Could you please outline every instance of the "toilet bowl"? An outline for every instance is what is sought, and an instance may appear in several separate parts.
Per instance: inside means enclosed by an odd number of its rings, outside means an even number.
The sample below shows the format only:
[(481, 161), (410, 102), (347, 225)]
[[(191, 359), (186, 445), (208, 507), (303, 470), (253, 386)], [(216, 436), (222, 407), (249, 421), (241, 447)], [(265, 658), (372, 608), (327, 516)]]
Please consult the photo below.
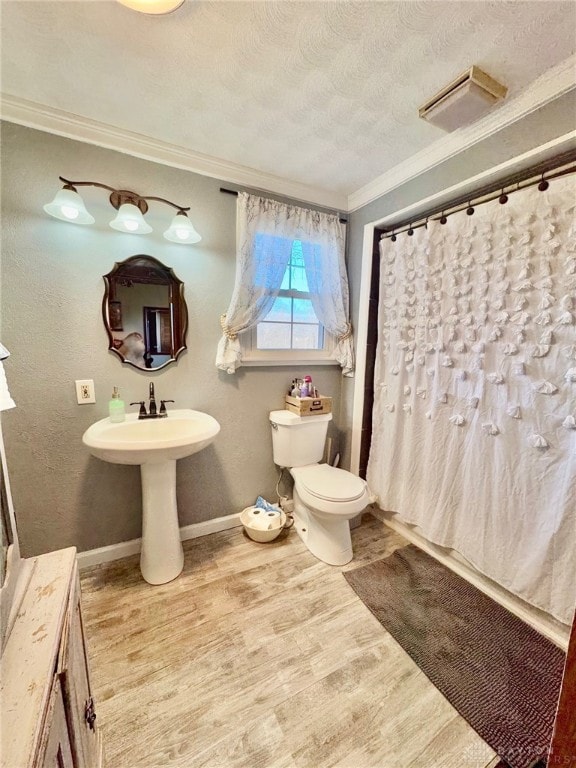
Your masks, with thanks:
[(365, 482), (351, 473), (325, 464), (317, 464), (290, 469), (295, 482), (294, 489), (294, 527), (311, 553), (321, 560), (331, 565), (344, 565), (352, 560), (353, 553), (349, 521), (363, 510), (369, 502), (369, 493)]
[(349, 521), (363, 510), (370, 502), (370, 494), (365, 481), (349, 472), (329, 465), (316, 463), (322, 458), (330, 414), (302, 417), (288, 411), (272, 411), (269, 416), (272, 429), (274, 461), (281, 467), (288, 468), (294, 480), (294, 527), (307, 548), (319, 559), (331, 565), (343, 565), (352, 560), (353, 554)]

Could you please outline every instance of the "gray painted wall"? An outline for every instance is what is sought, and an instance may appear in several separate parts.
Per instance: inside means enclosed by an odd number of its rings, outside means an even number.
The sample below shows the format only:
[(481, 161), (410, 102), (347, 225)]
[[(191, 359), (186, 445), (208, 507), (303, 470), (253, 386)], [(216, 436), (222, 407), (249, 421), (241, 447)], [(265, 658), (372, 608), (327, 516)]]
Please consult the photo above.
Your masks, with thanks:
[[(293, 368), (243, 368), (234, 378), (214, 369), (214, 355), (220, 333), (219, 316), (226, 308), (232, 291), (235, 262), (235, 198), (219, 193), (221, 182), (11, 124), (2, 125), (2, 258), (0, 300), (1, 339), (13, 353), (5, 367), (18, 408), (2, 416), (22, 550), (26, 556), (70, 545), (86, 550), (140, 536), (140, 489), (138, 468), (105, 464), (89, 456), (80, 441), (86, 426), (105, 416), (112, 386), (118, 385), (125, 401), (145, 397), (149, 379), (154, 380), (159, 397), (174, 398), (178, 407), (192, 407), (212, 413), (223, 426), (214, 446), (179, 463), (178, 494), (181, 526), (229, 514), (251, 503), (259, 492), (273, 498), (276, 478), (266, 412), (282, 405), (283, 390), (293, 374)], [(184, 283), (190, 318), (189, 349), (176, 364), (156, 373), (140, 372), (119, 362), (107, 349), (107, 339), (101, 319), (102, 277), (117, 261), (139, 253), (155, 256), (172, 268)], [(358, 324), (363, 228), (367, 224), (575, 129), (575, 92), (571, 93), (350, 215), (348, 261), (353, 325)], [(82, 192), (98, 224), (88, 228), (69, 226), (46, 216), (41, 207), (54, 196), (60, 174), (73, 178), (87, 178), (192, 205), (191, 220), (205, 239), (191, 249), (166, 242), (161, 235), (170, 209), (154, 204), (147, 216), (156, 233), (145, 237), (116, 233), (107, 226), (112, 211), (102, 191), (88, 190)], [(349, 466), (354, 379), (342, 379), (337, 368), (315, 367), (310, 371), (322, 390), (333, 395), (336, 421), (333, 431), (345, 466)], [(98, 404), (76, 406), (73, 381), (79, 378), (94, 378)]]
[[(158, 398), (174, 398), (176, 406), (204, 410), (219, 420), (222, 430), (214, 444), (204, 451), (179, 462), (177, 491), (181, 526), (237, 512), (254, 501), (259, 492), (273, 499), (276, 480), (267, 415), (269, 410), (282, 407), (284, 391), (293, 375), (308, 370), (287, 368), (243, 368), (235, 377), (216, 370), (213, 360), (220, 335), (219, 315), (226, 309), (234, 286), (236, 198), (218, 192), (222, 182), (7, 123), (2, 126), (2, 340), (13, 354), (6, 365), (10, 388), (18, 407), (2, 417), (21, 545), (25, 557), (74, 544), (81, 551), (139, 537), (141, 530), (139, 468), (108, 464), (91, 457), (81, 443), (82, 432), (95, 420), (105, 417), (113, 385), (118, 385), (125, 402), (146, 397), (148, 381), (154, 380)], [(103, 277), (117, 261), (142, 253), (159, 258), (184, 281), (189, 314), (188, 349), (176, 363), (159, 372), (142, 372), (124, 365), (107, 348), (107, 338), (101, 318)], [(82, 190), (82, 195), (98, 223), (90, 227), (72, 226), (48, 217), (41, 208), (57, 192), (60, 173), (68, 178), (94, 180), (192, 206), (191, 219), (204, 240), (197, 246), (185, 247), (167, 242), (162, 236), (171, 209), (152, 203), (147, 219), (156, 232), (145, 237), (118, 233), (107, 226), (113, 212), (102, 190)], [(342, 376), (336, 367), (317, 366), (309, 370), (322, 392), (335, 396), (334, 409), (338, 415)], [(95, 379), (96, 405), (76, 405), (74, 379)]]
[[(572, 131), (576, 128), (576, 89), (551, 102), (520, 121), (403, 185), (349, 215), (347, 260), (351, 297), (351, 315), (353, 327), (357, 327), (358, 323), (364, 225), (383, 218), (468, 179), (494, 166), (507, 161)], [(340, 420), (343, 430), (340, 436), (343, 466), (350, 467), (353, 396), (355, 379), (343, 379)]]

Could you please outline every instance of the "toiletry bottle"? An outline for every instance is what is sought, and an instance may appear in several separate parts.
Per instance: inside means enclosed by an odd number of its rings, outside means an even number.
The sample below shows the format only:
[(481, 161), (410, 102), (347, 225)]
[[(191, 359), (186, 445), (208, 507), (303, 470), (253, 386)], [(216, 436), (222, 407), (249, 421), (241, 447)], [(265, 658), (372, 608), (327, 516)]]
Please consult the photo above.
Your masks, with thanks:
[(109, 417), (111, 422), (118, 423), (125, 421), (125, 406), (124, 401), (120, 399), (118, 388), (114, 386), (111, 400), (109, 402)]

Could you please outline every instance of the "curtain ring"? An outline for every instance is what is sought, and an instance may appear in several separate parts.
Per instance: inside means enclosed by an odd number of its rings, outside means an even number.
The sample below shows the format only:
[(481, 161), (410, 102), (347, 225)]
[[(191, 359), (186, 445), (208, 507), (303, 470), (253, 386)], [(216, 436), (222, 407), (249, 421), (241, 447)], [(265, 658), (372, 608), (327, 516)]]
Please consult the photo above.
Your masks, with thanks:
[(444, 211), (442, 211), (442, 215), (439, 221), (440, 221), (440, 224), (444, 225), (446, 224), (448, 219), (444, 213)]
[(410, 226), (408, 230), (407, 231), (407, 235), (409, 236), (413, 236), (414, 232), (414, 230), (411, 223)]
[(544, 173), (542, 173), (541, 181), (538, 185), (538, 190), (542, 192), (546, 191), (549, 187), (549, 183), (548, 181), (544, 179)]
[(500, 196), (498, 199), (499, 203), (503, 205), (507, 203), (509, 198), (508, 197), (505, 193), (504, 188), (503, 188)]
[(471, 216), (474, 214), (475, 210), (472, 206), (470, 201), (469, 200), (468, 207), (466, 210), (466, 214), (469, 216)]
[(394, 229), (390, 238), (392, 242), (396, 242), (397, 240), (397, 238)]

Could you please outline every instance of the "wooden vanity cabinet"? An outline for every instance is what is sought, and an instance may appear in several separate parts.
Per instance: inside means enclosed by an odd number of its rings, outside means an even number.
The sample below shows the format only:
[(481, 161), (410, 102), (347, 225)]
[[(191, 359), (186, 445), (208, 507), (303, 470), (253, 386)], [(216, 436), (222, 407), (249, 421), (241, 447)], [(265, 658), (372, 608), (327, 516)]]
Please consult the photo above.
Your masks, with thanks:
[(43, 768), (74, 768), (74, 760), (71, 747), (64, 703), (60, 681), (56, 678), (52, 691), (48, 708), (47, 727), (41, 749), (40, 762), (33, 763)]
[(75, 549), (71, 548), (34, 558), (27, 586), (15, 621), (2, 655), (1, 670), (1, 768), (101, 768), (103, 764), (102, 748), (91, 689), (80, 601), (80, 592)]

